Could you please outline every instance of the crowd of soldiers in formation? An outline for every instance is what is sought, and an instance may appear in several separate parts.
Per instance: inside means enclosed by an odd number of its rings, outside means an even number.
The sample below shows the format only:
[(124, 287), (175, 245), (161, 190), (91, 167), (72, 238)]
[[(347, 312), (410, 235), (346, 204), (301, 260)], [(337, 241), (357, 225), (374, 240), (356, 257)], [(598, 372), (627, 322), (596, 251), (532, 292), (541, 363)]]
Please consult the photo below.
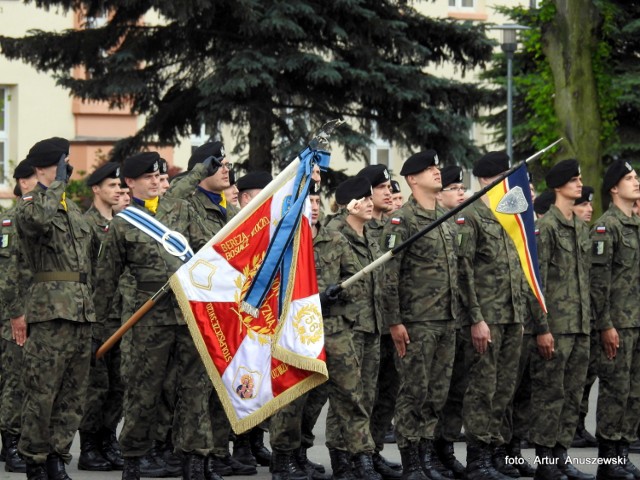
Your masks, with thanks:
[[(370, 165), (338, 186), (332, 196), (332, 213), (322, 212), (321, 173), (315, 168), (309, 197), (316, 269), (322, 306), (329, 381), (284, 407), (262, 425), (234, 436), (173, 297), (168, 294), (101, 359), (94, 358), (97, 348), (178, 269), (182, 262), (141, 229), (115, 214), (128, 207), (150, 214), (161, 224), (183, 234), (195, 252), (272, 180), (268, 172), (252, 172), (237, 180), (220, 142), (207, 143), (193, 152), (186, 172), (168, 182), (167, 163), (155, 152), (144, 152), (100, 167), (85, 180), (94, 192), (93, 204), (85, 213), (65, 196), (70, 174), (69, 142), (56, 136), (36, 143), (15, 170), (17, 205), (3, 214), (0, 258), (7, 274), (0, 287), (0, 298), (4, 314), (0, 422), (5, 470), (25, 473), (31, 480), (66, 480), (70, 446), (77, 431), (80, 435), (79, 470), (122, 470), (122, 480), (176, 476), (197, 480), (257, 474), (257, 466), (268, 466), (273, 479), (446, 479), (491, 480), (524, 477), (558, 480), (595, 478), (572, 465), (568, 447), (598, 446), (598, 480), (639, 479), (640, 472), (630, 460), (640, 421), (640, 257), (639, 182), (635, 171), (626, 161), (613, 161), (604, 175), (603, 192), (612, 200), (606, 213), (591, 224), (593, 189), (582, 185), (578, 161), (564, 160), (552, 167), (545, 178), (549, 190), (535, 197), (537, 254), (545, 309), (529, 288), (516, 246), (496, 219), (485, 196), (418, 239), (383, 266), (344, 290), (338, 284), (466, 200), (461, 168), (440, 165), (436, 151), (427, 150), (408, 157), (399, 173), (412, 193), (406, 200), (384, 165)], [(313, 429), (327, 399), (329, 404), (325, 432), (332, 474), (306, 456), (314, 441)], [(504, 152), (491, 152), (474, 162), (473, 173), (483, 188), (510, 167)], [(584, 429), (589, 390), (599, 377), (596, 438)], [(401, 465), (385, 459), (381, 453), (390, 436), (399, 445)], [(464, 439), (467, 447), (466, 467), (455, 457), (453, 443)], [(523, 444), (535, 447), (535, 461), (521, 457)], [(268, 430), (271, 452), (263, 443)], [(115, 428), (125, 418), (119, 437)]]

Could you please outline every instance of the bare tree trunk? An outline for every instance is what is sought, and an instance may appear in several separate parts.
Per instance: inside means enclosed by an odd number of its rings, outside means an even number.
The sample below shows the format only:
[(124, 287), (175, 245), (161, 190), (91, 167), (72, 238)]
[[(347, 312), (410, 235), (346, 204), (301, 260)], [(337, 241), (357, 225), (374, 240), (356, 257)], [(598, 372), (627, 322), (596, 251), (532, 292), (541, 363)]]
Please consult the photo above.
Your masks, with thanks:
[(255, 105), (249, 112), (249, 131), (248, 135), (249, 145), (249, 154), (247, 171), (264, 170), (268, 172), (272, 172), (272, 143), (274, 138), (273, 127), (273, 115), (271, 109), (266, 105)]
[(601, 185), (601, 158), (602, 152), (601, 133), (602, 123), (599, 109), (597, 87), (593, 69), (592, 60), (598, 41), (598, 30), (601, 19), (593, 0), (554, 0), (557, 14), (547, 30), (543, 32), (543, 50), (549, 62), (554, 77), (555, 91), (555, 108), (562, 134), (567, 141), (564, 158), (577, 158), (582, 168), (583, 182), (595, 188), (599, 193)]

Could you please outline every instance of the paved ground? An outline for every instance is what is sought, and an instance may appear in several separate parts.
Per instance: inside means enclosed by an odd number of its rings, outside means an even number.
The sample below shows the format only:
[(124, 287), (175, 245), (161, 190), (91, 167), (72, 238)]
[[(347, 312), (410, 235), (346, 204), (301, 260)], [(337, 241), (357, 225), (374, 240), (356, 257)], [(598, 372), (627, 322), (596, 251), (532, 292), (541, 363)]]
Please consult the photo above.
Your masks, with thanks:
[[(120, 472), (86, 472), (77, 470), (77, 458), (79, 454), (79, 440), (77, 436), (72, 447), (72, 453), (74, 457), (67, 471), (73, 480), (113, 480), (122, 478)], [(327, 450), (324, 444), (324, 413), (318, 424), (316, 435), (316, 446), (309, 450), (309, 457), (314, 461), (322, 463), (328, 468), (330, 463)], [(590, 409), (587, 419), (587, 427), (590, 432), (595, 433), (595, 410), (597, 385), (592, 390), (590, 402)], [(597, 449), (572, 449), (568, 452), (571, 456), (586, 460), (597, 457)], [(267, 467), (258, 467), (258, 475), (250, 476), (238, 476), (232, 478), (243, 479), (266, 480), (271, 478)], [(395, 444), (386, 444), (383, 455), (395, 461), (400, 461), (399, 452)], [(22, 479), (26, 478), (24, 474), (16, 474), (0, 471), (0, 480), (11, 479)], [(466, 453), (464, 443), (456, 443), (456, 455), (464, 463)], [(579, 466), (583, 471), (595, 474), (597, 466), (593, 465)], [(534, 457), (534, 450), (528, 449), (523, 451), (523, 455), (532, 462)], [(631, 460), (640, 465), (640, 454), (631, 454)]]

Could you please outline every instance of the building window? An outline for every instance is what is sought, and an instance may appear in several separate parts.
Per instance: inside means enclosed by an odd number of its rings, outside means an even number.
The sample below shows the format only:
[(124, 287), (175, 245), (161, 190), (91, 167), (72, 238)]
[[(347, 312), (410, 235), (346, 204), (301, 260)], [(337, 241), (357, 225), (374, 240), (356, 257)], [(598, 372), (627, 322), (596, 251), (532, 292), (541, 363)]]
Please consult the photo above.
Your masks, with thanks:
[(391, 143), (379, 137), (377, 133), (377, 127), (374, 126), (372, 137), (372, 143), (369, 151), (366, 155), (369, 165), (381, 164), (386, 166), (388, 170), (393, 170), (391, 150)]
[(471, 9), (475, 8), (475, 0), (449, 0), (449, 8), (456, 9)]
[(0, 87), (0, 184), (6, 184), (8, 168), (9, 134), (9, 89), (6, 87)]

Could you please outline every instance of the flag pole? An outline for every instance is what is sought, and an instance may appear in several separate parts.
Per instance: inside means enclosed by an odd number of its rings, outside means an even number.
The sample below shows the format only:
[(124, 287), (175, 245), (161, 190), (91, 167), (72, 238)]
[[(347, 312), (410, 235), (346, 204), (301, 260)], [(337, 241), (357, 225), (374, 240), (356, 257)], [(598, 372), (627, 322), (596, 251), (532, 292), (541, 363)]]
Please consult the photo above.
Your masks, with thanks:
[(415, 233), (406, 240), (394, 248), (388, 251), (380, 257), (338, 285), (342, 290), (350, 286), (372, 271), (390, 260), (401, 251), (407, 248), (418, 239), (443, 223), (480, 198), (492, 188), (501, 182), (512, 173), (523, 165), (538, 158), (562, 141), (562, 137), (551, 144), (510, 168), (501, 174), (493, 181), (460, 204), (447, 212), (428, 225), (423, 229)]
[[(285, 184), (296, 172), (300, 163), (298, 154), (283, 171), (282, 171), (263, 189), (237, 214), (201, 248), (207, 248), (217, 243), (235, 229), (258, 208), (266, 200)], [(169, 280), (148, 300), (100, 346), (96, 354), (97, 359), (103, 357), (122, 337), (132, 327), (166, 294), (171, 291)], [(309, 143), (308, 147), (314, 150), (324, 144), (328, 143), (328, 138), (334, 129), (343, 124), (343, 120), (336, 119), (325, 123), (320, 130)]]

